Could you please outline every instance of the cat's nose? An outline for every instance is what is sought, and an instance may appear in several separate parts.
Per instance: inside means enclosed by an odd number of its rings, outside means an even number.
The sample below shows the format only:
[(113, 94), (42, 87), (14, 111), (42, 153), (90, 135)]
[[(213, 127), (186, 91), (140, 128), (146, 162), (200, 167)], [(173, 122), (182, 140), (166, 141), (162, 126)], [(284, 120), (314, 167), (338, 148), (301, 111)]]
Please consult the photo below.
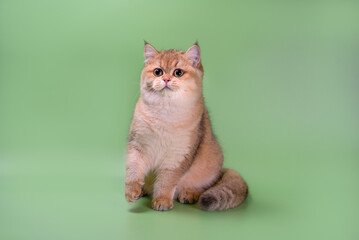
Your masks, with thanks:
[(170, 81), (172, 80), (168, 77), (164, 77), (163, 80), (163, 82), (164, 80), (166, 84)]

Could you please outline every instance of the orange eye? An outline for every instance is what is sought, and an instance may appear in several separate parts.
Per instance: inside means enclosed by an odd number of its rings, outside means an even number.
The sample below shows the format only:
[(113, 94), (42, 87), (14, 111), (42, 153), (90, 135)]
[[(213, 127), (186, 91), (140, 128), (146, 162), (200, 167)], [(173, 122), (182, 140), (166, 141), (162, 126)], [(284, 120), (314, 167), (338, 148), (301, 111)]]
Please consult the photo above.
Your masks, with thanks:
[(159, 68), (156, 68), (153, 72), (155, 76), (157, 76), (158, 77), (163, 75), (163, 71)]
[(175, 77), (179, 77), (183, 76), (184, 73), (183, 70), (179, 69), (177, 69), (174, 71), (174, 75)]

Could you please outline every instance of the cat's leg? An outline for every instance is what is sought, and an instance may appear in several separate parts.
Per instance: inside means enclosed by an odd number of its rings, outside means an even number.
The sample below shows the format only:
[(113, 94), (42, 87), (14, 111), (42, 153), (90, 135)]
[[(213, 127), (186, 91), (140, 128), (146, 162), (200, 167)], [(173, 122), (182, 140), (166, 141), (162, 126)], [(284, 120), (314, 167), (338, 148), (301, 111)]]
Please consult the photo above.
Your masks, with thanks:
[(152, 207), (154, 210), (163, 211), (168, 210), (173, 208), (173, 199), (176, 187), (181, 178), (187, 169), (187, 167), (180, 166), (175, 168), (161, 168), (157, 170), (157, 176), (156, 180), (154, 184), (154, 190), (153, 194)]
[(222, 167), (223, 157), (221, 149), (217, 142), (209, 141), (205, 139), (198, 151), (196, 156), (191, 166), (178, 184), (176, 192), (177, 192), (179, 202), (187, 204), (191, 204), (197, 202), (201, 194), (215, 183), (220, 175)]
[(127, 155), (126, 170), (125, 189), (125, 196), (128, 202), (136, 202), (142, 195), (142, 189), (144, 182), (145, 176), (148, 170), (148, 165), (146, 161), (146, 157), (139, 151), (131, 146), (129, 147)]

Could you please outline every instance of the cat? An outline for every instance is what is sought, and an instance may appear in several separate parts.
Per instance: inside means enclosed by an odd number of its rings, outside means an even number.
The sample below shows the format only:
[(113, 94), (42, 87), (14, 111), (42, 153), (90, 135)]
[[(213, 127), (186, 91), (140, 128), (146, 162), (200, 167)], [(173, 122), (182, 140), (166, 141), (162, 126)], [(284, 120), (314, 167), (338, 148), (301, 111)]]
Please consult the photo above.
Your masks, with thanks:
[(195, 43), (186, 52), (174, 50), (158, 51), (152, 46), (145, 42), (144, 50), (145, 64), (141, 75), (140, 90), (140, 96), (135, 108), (134, 114), (130, 129), (127, 153), (125, 188), (125, 196), (128, 202), (135, 202), (141, 197), (148, 194), (152, 196), (152, 209), (160, 211), (165, 211), (173, 208), (173, 199), (178, 198), (179, 203), (190, 204), (197, 202), (200, 208), (207, 211), (222, 210), (236, 207), (246, 199), (248, 191), (247, 184), (239, 174), (232, 169), (222, 169), (223, 155), (221, 147), (213, 134), (209, 117), (204, 101), (202, 86), (203, 70), (199, 45)]

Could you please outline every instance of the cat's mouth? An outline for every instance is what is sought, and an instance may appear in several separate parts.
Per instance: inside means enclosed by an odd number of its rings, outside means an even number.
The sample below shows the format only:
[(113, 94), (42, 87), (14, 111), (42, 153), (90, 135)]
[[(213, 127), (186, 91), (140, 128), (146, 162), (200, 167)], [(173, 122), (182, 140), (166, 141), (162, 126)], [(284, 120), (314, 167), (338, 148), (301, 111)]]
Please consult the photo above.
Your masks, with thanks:
[(165, 85), (162, 89), (158, 90), (161, 92), (168, 91), (173, 91), (173, 90), (169, 85)]
[(162, 92), (166, 92), (173, 91), (173, 88), (170, 86), (166, 84), (166, 85), (161, 88), (160, 86), (152, 85), (151, 83), (147, 83), (146, 86), (146, 90), (154, 93), (155, 92), (159, 93)]

